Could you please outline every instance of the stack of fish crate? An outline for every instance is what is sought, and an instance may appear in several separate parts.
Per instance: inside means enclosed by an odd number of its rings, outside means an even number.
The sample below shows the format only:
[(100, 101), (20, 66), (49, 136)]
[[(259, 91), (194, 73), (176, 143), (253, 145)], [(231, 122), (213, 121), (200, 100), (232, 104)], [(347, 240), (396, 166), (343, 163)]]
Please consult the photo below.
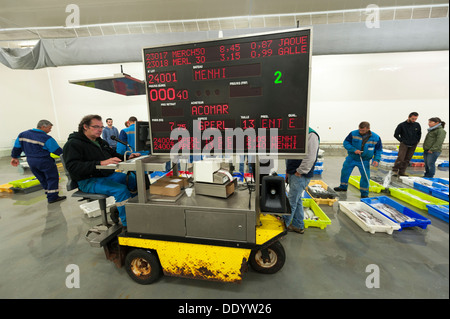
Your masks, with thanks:
[(318, 158), (314, 168), (314, 175), (322, 175), (324, 166), (324, 162), (323, 157), (324, 151), (320, 149), (319, 148)]
[(416, 147), (415, 153), (410, 161), (410, 166), (417, 167), (423, 167), (424, 165), (423, 148), (420, 147)]
[(379, 164), (382, 166), (386, 167), (391, 168), (393, 167), (396, 160), (398, 156), (398, 151), (383, 149), (382, 152), (381, 159)]

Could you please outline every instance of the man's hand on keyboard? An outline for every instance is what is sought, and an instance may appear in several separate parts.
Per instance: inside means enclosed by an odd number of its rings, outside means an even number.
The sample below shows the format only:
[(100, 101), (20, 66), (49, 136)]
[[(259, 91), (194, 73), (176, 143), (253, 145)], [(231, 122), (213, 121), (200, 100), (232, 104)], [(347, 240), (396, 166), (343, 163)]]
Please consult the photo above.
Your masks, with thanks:
[(100, 165), (104, 166), (112, 164), (117, 164), (121, 162), (122, 160), (120, 158), (116, 157), (111, 157), (113, 158), (110, 158), (106, 160), (100, 162)]
[(141, 154), (139, 153), (132, 153), (129, 157), (129, 159), (135, 158), (141, 156)]

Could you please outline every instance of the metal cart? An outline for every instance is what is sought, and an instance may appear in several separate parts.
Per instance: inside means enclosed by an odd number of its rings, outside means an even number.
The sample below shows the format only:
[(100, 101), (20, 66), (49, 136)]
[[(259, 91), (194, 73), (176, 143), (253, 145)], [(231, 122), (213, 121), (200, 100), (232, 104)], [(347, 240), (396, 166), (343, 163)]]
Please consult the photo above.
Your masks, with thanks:
[[(126, 203), (127, 231), (123, 230), (120, 224), (101, 225), (98, 231), (90, 231), (85, 235), (92, 246), (103, 247), (107, 258), (112, 261), (119, 267), (124, 267), (132, 279), (141, 284), (151, 284), (162, 274), (166, 275), (226, 282), (240, 282), (248, 264), (257, 272), (269, 274), (275, 273), (283, 267), (285, 260), (285, 250), (279, 241), (286, 233), (285, 224), (272, 215), (259, 212), (259, 186), (253, 194), (246, 190), (237, 190), (227, 198), (220, 198), (194, 194), (190, 198), (183, 192), (173, 199), (150, 195), (144, 180), (148, 171), (163, 171), (168, 159), (157, 156), (143, 156), (117, 165), (97, 166), (98, 169), (111, 169), (136, 172), (138, 195)], [(259, 165), (256, 165), (256, 185), (259, 185)], [(179, 174), (175, 168), (174, 175)]]

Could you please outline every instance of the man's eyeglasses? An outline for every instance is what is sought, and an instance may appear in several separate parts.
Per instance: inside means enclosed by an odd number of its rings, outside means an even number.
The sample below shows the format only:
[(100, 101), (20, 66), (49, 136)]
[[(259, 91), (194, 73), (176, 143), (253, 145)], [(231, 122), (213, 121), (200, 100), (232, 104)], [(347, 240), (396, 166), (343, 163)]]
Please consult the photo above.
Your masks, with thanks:
[(95, 129), (104, 129), (104, 126), (101, 126), (96, 125), (92, 126), (89, 126)]

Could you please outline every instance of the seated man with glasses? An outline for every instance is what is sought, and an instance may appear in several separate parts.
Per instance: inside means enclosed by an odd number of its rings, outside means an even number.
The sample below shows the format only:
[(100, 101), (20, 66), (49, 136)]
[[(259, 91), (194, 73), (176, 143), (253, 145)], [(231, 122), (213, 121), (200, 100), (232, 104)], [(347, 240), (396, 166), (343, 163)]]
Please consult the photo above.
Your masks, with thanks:
[[(63, 148), (63, 156), (66, 168), (70, 175), (71, 179), (77, 183), (80, 190), (87, 193), (106, 194), (104, 195), (114, 196), (121, 221), (123, 226), (126, 227), (125, 203), (134, 195), (129, 190), (136, 190), (136, 180), (133, 174), (128, 175), (123, 173), (119, 173), (109, 169), (96, 169), (97, 165), (102, 165), (116, 164), (122, 161), (122, 156), (112, 149), (107, 142), (100, 137), (102, 133), (103, 126), (102, 119), (99, 115), (86, 115), (80, 122), (78, 128), (78, 132), (74, 132), (69, 135), (68, 140)], [(132, 153), (129, 157), (130, 159), (141, 155), (138, 153)], [(114, 220), (114, 216), (111, 216), (114, 222), (118, 222), (118, 220)]]

